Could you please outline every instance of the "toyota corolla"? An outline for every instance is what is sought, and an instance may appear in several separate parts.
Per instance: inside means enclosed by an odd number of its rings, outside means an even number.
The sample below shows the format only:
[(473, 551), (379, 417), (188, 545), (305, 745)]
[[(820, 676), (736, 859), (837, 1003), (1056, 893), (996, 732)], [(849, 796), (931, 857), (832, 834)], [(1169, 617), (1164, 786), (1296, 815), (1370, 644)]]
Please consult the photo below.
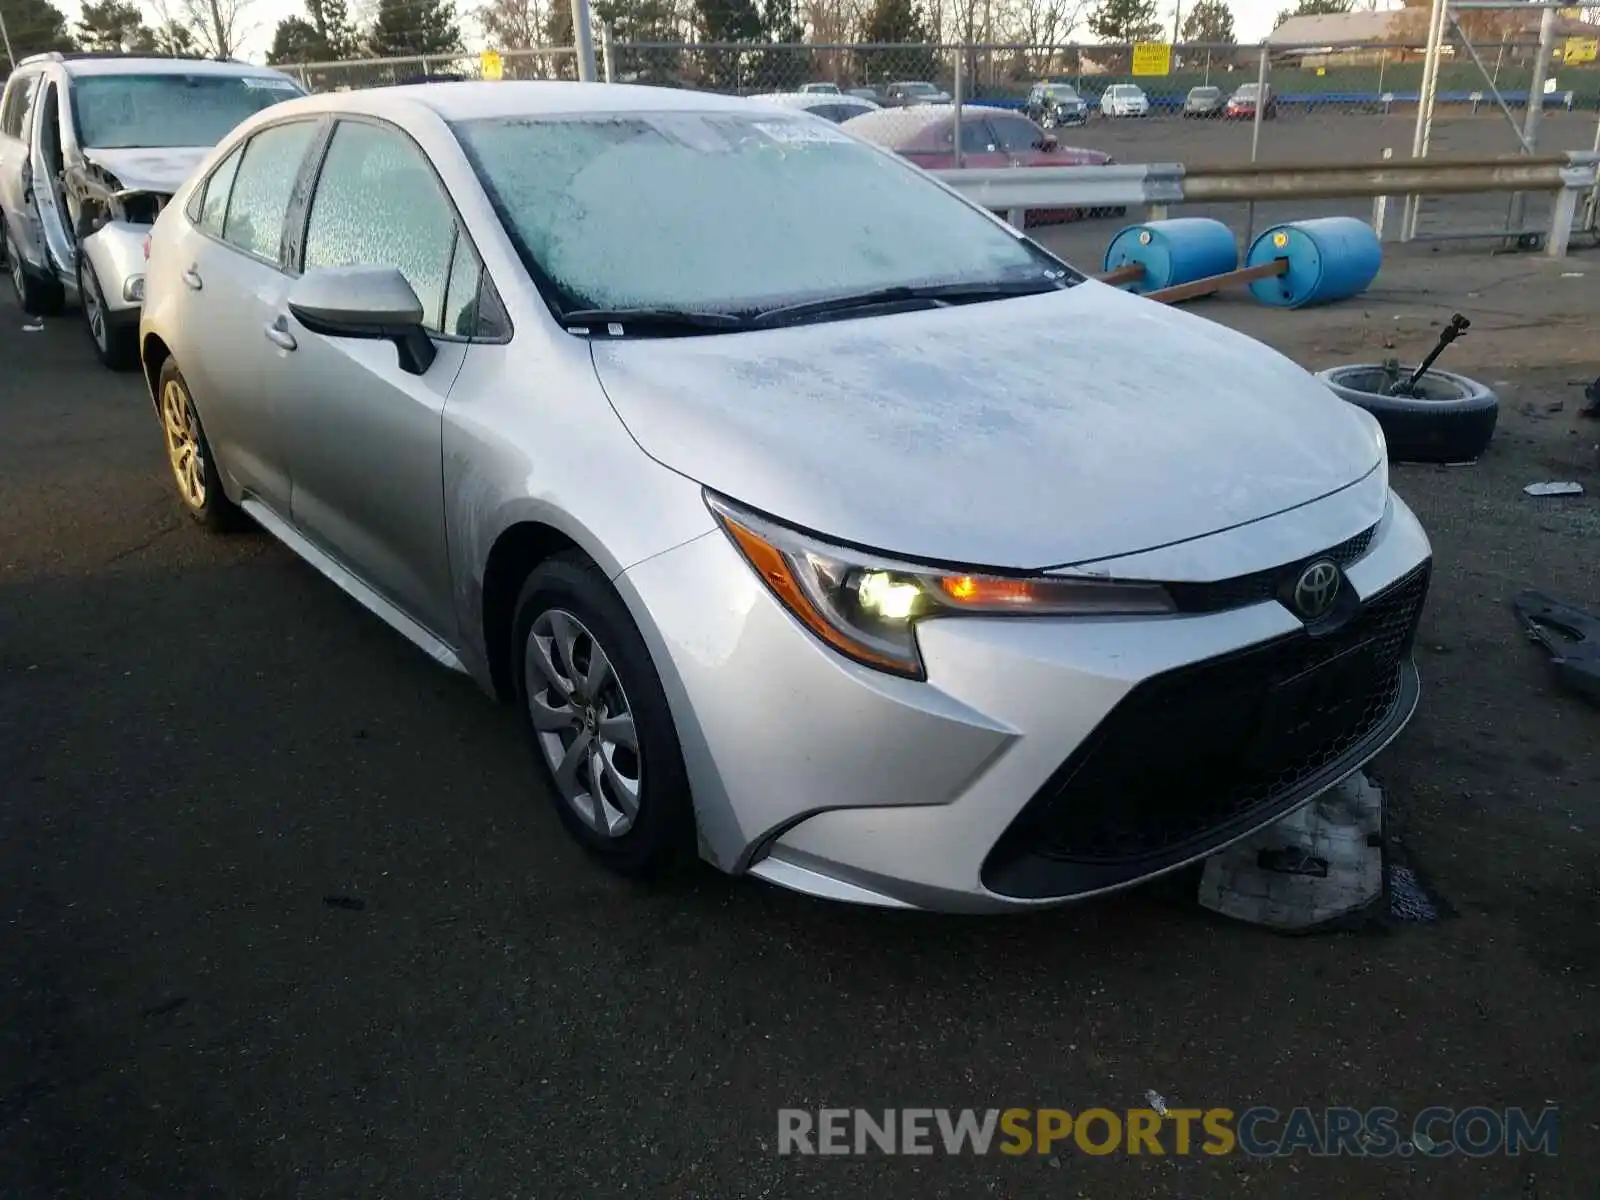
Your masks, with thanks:
[(1380, 427), (1283, 356), (1219, 324), (1098, 284), (903, 160), (806, 114), (703, 93), (583, 84), (495, 82), (395, 88), (293, 99), (246, 121), (217, 148), (158, 220), (152, 237), (140, 350), (178, 497), (199, 524), (221, 531), (252, 519), (437, 660), (520, 710), (549, 801), (570, 833), (604, 865), (640, 877), (693, 857), (819, 896), (883, 905), (975, 911), (1051, 904), (1126, 887), (1197, 860), (1281, 817), (1369, 761), (1403, 728), (1419, 695), (1410, 649), (1427, 588), (1431, 549), (1411, 511), (1390, 489)]

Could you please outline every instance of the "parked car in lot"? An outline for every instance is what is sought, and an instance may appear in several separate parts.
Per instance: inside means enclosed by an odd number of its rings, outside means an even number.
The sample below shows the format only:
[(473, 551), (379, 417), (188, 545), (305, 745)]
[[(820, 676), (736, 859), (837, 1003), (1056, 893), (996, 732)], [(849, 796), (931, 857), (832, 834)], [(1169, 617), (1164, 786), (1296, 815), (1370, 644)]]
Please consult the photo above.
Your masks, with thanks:
[(884, 106), (884, 95), (875, 87), (856, 87), (848, 90), (847, 94), (857, 98), (867, 100), (880, 107)]
[(824, 122), (710, 94), (582, 83), (491, 82), (376, 89), (298, 99), (254, 116), (226, 138), (161, 214), (152, 232), (141, 353), (181, 505), (205, 527), (254, 520), (438, 661), (517, 707), (557, 817), (597, 860), (627, 875), (655, 875), (687, 856), (819, 896), (880, 905), (976, 911), (1041, 906), (1126, 887), (1197, 860), (1298, 808), (1376, 755), (1410, 719), (1418, 692), (1411, 647), (1428, 580), (1430, 545), (1409, 508), (1390, 490), (1380, 426), (1280, 354), (1204, 318), (1101, 285), (897, 158)]
[(1046, 82), (1035, 84), (1027, 97), (1025, 109), (1027, 116), (1046, 130), (1060, 126), (1084, 124), (1088, 117), (1088, 105), (1069, 84)]
[(1106, 88), (1101, 96), (1100, 105), (1102, 114), (1107, 117), (1144, 117), (1149, 114), (1150, 108), (1148, 97), (1139, 86), (1128, 84), (1115, 84)]
[(1223, 94), (1220, 88), (1213, 86), (1198, 86), (1190, 89), (1186, 96), (1183, 111), (1184, 119), (1209, 119), (1221, 116), (1225, 105)]
[(811, 82), (801, 85), (800, 92), (810, 94), (817, 94), (838, 95), (842, 93), (838, 83), (826, 82)]
[(808, 112), (837, 124), (868, 112), (879, 111), (879, 106), (865, 99), (836, 93), (811, 92), (807, 93), (779, 93), (755, 95), (749, 99), (779, 106)]
[(1261, 93), (1258, 83), (1246, 83), (1237, 88), (1228, 99), (1225, 110), (1225, 117), (1229, 119), (1254, 119), (1256, 112), (1258, 94), (1264, 94), (1261, 115), (1263, 119), (1271, 119), (1277, 117), (1277, 101), (1271, 84), (1265, 85), (1265, 92)]
[[(956, 154), (956, 116), (953, 109), (933, 107), (911, 110), (886, 109), (851, 119), (843, 126), (849, 133), (894, 152), (921, 167), (931, 169), (1108, 165), (1114, 160), (1105, 152), (1060, 145), (1056, 136), (1015, 111), (978, 105), (964, 105), (961, 114), (961, 155)], [(1087, 216), (1120, 215), (1126, 210), (1028, 210), (1025, 224), (1032, 226), (1076, 220)]]
[(949, 93), (929, 82), (896, 82), (888, 85), (884, 92), (884, 107), (903, 107), (950, 104), (953, 100)]
[(137, 364), (137, 326), (144, 282), (144, 241), (154, 220), (174, 191), (216, 141), (246, 117), (303, 91), (291, 77), (264, 67), (190, 59), (50, 54), (24, 59), (8, 79), (0, 105), (0, 224), (11, 281), (24, 311), (39, 314), (59, 313), (69, 300), (78, 302), (97, 354), (106, 365), (120, 370)]

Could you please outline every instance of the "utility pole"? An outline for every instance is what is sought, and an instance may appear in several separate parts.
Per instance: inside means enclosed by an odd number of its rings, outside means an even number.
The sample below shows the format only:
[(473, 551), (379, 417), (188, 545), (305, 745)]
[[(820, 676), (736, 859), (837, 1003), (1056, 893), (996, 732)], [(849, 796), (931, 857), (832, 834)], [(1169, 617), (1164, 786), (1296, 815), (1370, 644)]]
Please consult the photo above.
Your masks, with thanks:
[(596, 58), (591, 23), (589, 0), (571, 0), (574, 43), (578, 80), (584, 82), (595, 82), (597, 78)]

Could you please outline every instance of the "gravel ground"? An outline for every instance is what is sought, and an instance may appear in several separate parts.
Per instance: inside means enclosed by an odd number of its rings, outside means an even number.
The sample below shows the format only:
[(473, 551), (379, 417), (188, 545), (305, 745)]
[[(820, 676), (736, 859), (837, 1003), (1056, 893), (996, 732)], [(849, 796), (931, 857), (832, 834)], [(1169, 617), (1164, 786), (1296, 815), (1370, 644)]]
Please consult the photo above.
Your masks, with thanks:
[[(511, 718), (425, 659), (263, 535), (208, 539), (179, 519), (148, 401), (135, 381), (98, 370), (72, 318), (24, 334), (16, 309), (0, 300), (0, 979), (0, 1178), (7, 1196), (757, 1197), (1330, 1196), (1590, 1197), (1600, 1167), (1599, 718), (1556, 688), (1506, 610), (1512, 592), (1533, 585), (1600, 612), (1598, 423), (1581, 420), (1570, 379), (1600, 374), (1594, 340), (1600, 258), (1394, 255), (1374, 293), (1333, 309), (1292, 315), (1219, 299), (1194, 310), (1254, 333), (1312, 367), (1421, 349), (1456, 307), (1476, 321), (1447, 363), (1499, 385), (1506, 404), (1494, 446), (1475, 468), (1397, 468), (1394, 480), (1436, 539), (1437, 573), (1420, 640), (1425, 697), (1414, 725), (1378, 763), (1409, 853), (1459, 915), (1437, 924), (1288, 939), (1210, 918), (1170, 887), (1024, 919), (952, 919), (841, 908), (703, 872), (666, 889), (636, 890), (599, 875), (567, 842), (533, 778)], [(1139, 1106), (1152, 1088), (1174, 1106), (1331, 1105), (1564, 1106), (1556, 1158), (1252, 1160), (1237, 1158), (797, 1159), (772, 1154), (779, 1106)], [(1534, 502), (1520, 487), (1544, 477), (1585, 481), (1588, 497)], [(1087, 246), (1084, 227), (1047, 235)]]

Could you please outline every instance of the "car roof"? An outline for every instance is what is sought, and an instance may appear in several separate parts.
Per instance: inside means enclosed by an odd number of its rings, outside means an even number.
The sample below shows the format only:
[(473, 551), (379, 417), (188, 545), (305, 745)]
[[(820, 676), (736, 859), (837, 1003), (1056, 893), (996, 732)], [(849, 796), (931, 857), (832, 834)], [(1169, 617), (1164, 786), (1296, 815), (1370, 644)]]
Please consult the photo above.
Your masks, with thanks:
[(790, 92), (792, 93), (771, 93), (752, 95), (749, 99), (786, 107), (805, 108), (809, 106), (846, 105), (859, 104), (865, 113), (874, 109), (870, 101), (844, 93), (813, 92), (809, 93)]
[(320, 112), (352, 112), (393, 118), (426, 110), (447, 121), (510, 117), (678, 111), (749, 113), (749, 102), (746, 98), (692, 90), (641, 85), (548, 81), (466, 81), (371, 88), (320, 94), (287, 101), (273, 107), (275, 116)]
[(66, 58), (57, 63), (71, 77), (134, 75), (168, 75), (271, 78), (293, 79), (286, 74), (272, 68), (237, 62), (163, 57), (116, 56), (101, 58)]
[[(845, 129), (879, 145), (892, 148), (909, 146), (920, 137), (954, 121), (955, 114), (953, 106), (918, 106), (914, 107), (875, 109), (850, 119), (843, 124)], [(1019, 111), (991, 105), (969, 104), (964, 106), (964, 111), (978, 117), (1003, 115), (1022, 120), (1029, 120)]]

